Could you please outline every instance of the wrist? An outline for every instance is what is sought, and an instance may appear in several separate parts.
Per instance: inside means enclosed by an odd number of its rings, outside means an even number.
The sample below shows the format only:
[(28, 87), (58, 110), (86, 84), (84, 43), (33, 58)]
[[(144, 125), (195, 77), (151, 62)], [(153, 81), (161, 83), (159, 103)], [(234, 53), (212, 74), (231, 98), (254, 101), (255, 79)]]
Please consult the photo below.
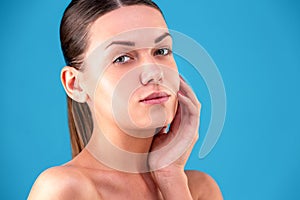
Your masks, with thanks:
[(153, 175), (153, 177), (158, 184), (160, 183), (164, 184), (166, 182), (187, 182), (187, 177), (184, 171), (156, 171), (152, 173)]
[(186, 178), (186, 175), (184, 171), (184, 168), (177, 166), (173, 166), (171, 167), (163, 168), (152, 172), (152, 175), (155, 180), (160, 182), (161, 181), (177, 179), (178, 180), (182, 180)]
[(170, 171), (161, 171), (157, 172), (154, 172), (153, 174), (155, 181), (163, 196), (166, 200), (170, 199), (174, 200), (185, 199), (192, 199), (190, 191), (188, 185), (188, 180), (186, 175), (183, 170), (183, 172), (179, 172), (173, 173)]

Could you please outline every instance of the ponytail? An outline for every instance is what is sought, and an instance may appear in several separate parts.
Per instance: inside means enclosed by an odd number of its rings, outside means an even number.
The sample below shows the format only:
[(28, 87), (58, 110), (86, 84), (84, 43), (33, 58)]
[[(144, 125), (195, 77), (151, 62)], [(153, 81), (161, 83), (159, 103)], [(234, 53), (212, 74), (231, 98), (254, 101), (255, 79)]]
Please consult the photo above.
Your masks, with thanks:
[[(78, 70), (83, 70), (83, 64), (84, 54), (88, 46), (89, 30), (90, 25), (94, 22), (101, 16), (111, 11), (119, 8), (123, 6), (138, 5), (145, 5), (156, 9), (162, 13), (158, 6), (150, 0), (72, 0), (65, 11), (60, 26), (60, 38), (62, 51), (67, 65), (75, 68)], [(93, 129), (93, 123), (90, 109), (86, 103), (79, 103), (72, 100), (71, 98), (67, 97), (68, 111), (68, 118), (70, 133), (70, 137), (72, 149), (72, 156), (73, 158), (81, 152), (90, 139)]]
[(79, 103), (73, 100), (69, 97), (67, 96), (68, 117), (68, 121), (70, 133), (70, 137), (72, 152), (72, 158), (76, 157), (82, 150), (88, 142), (92, 134), (93, 128), (93, 124), (91, 112), (87, 103)]

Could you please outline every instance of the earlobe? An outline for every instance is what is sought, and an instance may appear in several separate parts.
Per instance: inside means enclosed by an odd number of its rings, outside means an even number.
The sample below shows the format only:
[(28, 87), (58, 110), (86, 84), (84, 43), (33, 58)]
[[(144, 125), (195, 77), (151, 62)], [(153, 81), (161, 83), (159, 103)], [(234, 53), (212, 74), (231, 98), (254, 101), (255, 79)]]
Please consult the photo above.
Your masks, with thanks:
[(61, 71), (61, 81), (64, 88), (68, 96), (74, 100), (80, 103), (83, 103), (87, 101), (87, 96), (88, 98), (86, 91), (82, 88), (80, 87), (78, 74), (79, 74), (78, 70), (73, 67), (67, 66), (65, 66)]

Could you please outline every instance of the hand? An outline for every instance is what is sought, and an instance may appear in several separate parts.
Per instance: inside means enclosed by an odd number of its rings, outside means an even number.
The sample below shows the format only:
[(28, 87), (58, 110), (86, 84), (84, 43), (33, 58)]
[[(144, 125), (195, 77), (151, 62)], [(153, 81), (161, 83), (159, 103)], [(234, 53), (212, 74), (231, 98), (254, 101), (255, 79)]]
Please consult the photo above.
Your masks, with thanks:
[(154, 175), (154, 179), (158, 182), (162, 179), (171, 178), (177, 176), (181, 176), (184, 172), (184, 167), (191, 152), (193, 147), (199, 136), (198, 131), (200, 120), (200, 115), (201, 105), (198, 100), (196, 96), (192, 90), (181, 77), (180, 84), (180, 88), (178, 94), (178, 106), (177, 111), (173, 120), (170, 126), (169, 132), (166, 135), (164, 128), (154, 137), (151, 148), (151, 152), (148, 159), (150, 170), (155, 170), (151, 173)]

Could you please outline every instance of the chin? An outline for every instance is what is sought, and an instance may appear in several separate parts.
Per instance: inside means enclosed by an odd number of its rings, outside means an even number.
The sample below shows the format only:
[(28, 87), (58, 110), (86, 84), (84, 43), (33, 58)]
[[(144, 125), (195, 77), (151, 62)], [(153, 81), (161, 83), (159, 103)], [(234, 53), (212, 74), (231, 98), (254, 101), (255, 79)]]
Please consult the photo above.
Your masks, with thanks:
[[(153, 107), (149, 109), (145, 110), (141, 109), (142, 113), (142, 115), (137, 116), (136, 114), (135, 118), (135, 124), (140, 128), (157, 128), (161, 127), (166, 126), (172, 122), (175, 116), (177, 110), (178, 102), (177, 98), (173, 97), (167, 102), (161, 106), (157, 107)], [(153, 109), (151, 115), (150, 113), (150, 109)], [(140, 112), (136, 110), (136, 113)]]

